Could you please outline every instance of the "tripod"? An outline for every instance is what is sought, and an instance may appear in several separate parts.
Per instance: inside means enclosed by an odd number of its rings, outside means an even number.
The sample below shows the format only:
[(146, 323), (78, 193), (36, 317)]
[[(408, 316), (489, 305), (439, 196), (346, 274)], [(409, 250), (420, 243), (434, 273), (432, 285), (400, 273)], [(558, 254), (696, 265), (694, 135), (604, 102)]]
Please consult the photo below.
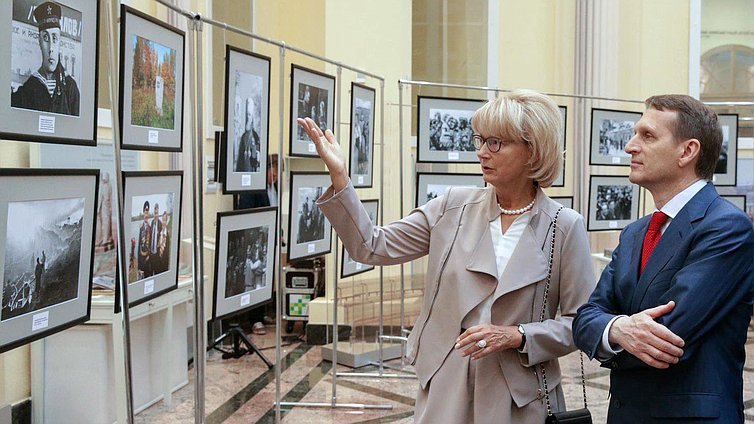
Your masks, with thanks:
[[(268, 367), (269, 369), (273, 369), (273, 364), (269, 361), (252, 341), (245, 334), (237, 323), (231, 323), (228, 331), (217, 339), (215, 341), (211, 347), (211, 349), (215, 349), (223, 353), (222, 357), (223, 359), (234, 358), (236, 359), (241, 357), (248, 353), (256, 353)], [(232, 344), (232, 350), (225, 350), (220, 347), (225, 340), (230, 337), (231, 338)]]

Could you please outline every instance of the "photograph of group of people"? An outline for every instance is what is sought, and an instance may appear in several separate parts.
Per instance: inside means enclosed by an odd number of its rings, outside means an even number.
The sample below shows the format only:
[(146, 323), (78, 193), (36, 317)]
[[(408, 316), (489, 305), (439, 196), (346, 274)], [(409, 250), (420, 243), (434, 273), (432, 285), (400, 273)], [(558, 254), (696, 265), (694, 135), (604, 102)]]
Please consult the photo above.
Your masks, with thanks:
[[(328, 123), (328, 90), (304, 83), (299, 83), (298, 88), (297, 117), (302, 118), (308, 117), (314, 120), (320, 127), (324, 131), (329, 128)], [(297, 127), (298, 140), (305, 141), (310, 141), (305, 132), (301, 127)]]
[(173, 221), (174, 193), (162, 193), (133, 197), (131, 202), (130, 227), (130, 236), (128, 282), (132, 283), (169, 271), (171, 238)]
[(610, 221), (631, 219), (632, 202), (634, 187), (633, 185), (598, 185), (597, 190), (597, 198), (596, 203), (597, 207), (596, 214), (596, 219), (600, 221)]
[(591, 114), (590, 165), (629, 166), (631, 155), (625, 151), (626, 147), (634, 134), (634, 127), (643, 114), (638, 112), (593, 108)]
[(359, 98), (354, 98), (354, 110), (352, 115), (354, 119), (352, 126), (352, 146), (354, 150), (351, 154), (351, 165), (353, 169), (352, 173), (358, 175), (367, 175), (371, 173), (372, 142), (373, 138), (372, 120), (374, 115), (373, 102)]
[(266, 287), (267, 256), (267, 249), (269, 234), (269, 227), (262, 226), (228, 232), (228, 241), (226, 269), (225, 299), (244, 293)]
[(316, 204), (316, 200), (323, 194), (323, 187), (302, 187), (298, 189), (298, 208), (297, 212), (298, 226), (298, 230), (296, 242), (300, 244), (321, 240), (325, 238), (325, 219), (324, 215)]
[(629, 157), (631, 155), (624, 151), (626, 146), (633, 135), (635, 121), (605, 119), (601, 121), (599, 135), (599, 155), (613, 157), (614, 156)]
[(472, 141), (472, 132), (471, 119), (474, 112), (466, 110), (440, 109), (430, 109), (430, 116), (432, 117), (429, 124), (429, 147), (431, 151), (464, 151), (471, 152), (475, 151)]

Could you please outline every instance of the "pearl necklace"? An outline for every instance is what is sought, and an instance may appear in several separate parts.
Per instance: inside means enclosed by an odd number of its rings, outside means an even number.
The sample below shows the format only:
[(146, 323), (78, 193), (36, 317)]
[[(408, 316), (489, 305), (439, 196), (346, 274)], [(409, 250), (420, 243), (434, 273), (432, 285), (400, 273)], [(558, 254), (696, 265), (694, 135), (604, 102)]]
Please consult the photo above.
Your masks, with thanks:
[(522, 214), (526, 212), (532, 208), (534, 204), (536, 199), (533, 199), (528, 205), (522, 208), (518, 209), (514, 209), (510, 210), (502, 208), (498, 203), (499, 208), (501, 213), (507, 215), (517, 215)]

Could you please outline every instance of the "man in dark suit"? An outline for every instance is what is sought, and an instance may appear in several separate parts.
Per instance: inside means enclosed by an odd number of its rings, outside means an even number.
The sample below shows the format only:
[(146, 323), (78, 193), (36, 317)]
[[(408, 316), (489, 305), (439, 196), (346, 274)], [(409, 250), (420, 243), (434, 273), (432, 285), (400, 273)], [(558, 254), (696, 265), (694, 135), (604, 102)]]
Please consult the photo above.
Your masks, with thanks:
[(138, 271), (142, 271), (142, 275), (139, 276), (137, 271), (137, 277), (134, 281), (150, 275), (149, 270), (148, 262), (150, 254), (151, 236), (151, 227), (149, 223), (150, 214), (149, 213), (149, 209), (150, 205), (148, 201), (145, 201), (143, 205), (143, 222), (139, 232), (138, 255), (137, 261), (138, 267)]
[(611, 396), (607, 418), (609, 424), (662, 423), (743, 423), (743, 369), (748, 325), (751, 319), (754, 294), (754, 232), (751, 221), (738, 209), (721, 198), (708, 180), (712, 178), (722, 145), (722, 133), (715, 113), (699, 101), (684, 95), (663, 95), (646, 99), (647, 110), (635, 126), (635, 134), (624, 150), (632, 155), (630, 180), (651, 192), (658, 210), (625, 228), (613, 255), (588, 303), (581, 307), (573, 323), (573, 337), (579, 348), (611, 370)]
[(151, 236), (150, 239), (150, 245), (149, 262), (148, 266), (149, 270), (149, 275), (154, 275), (163, 272), (161, 263), (160, 248), (162, 233), (162, 222), (160, 221), (159, 204), (155, 203), (153, 210), (153, 218), (150, 227)]

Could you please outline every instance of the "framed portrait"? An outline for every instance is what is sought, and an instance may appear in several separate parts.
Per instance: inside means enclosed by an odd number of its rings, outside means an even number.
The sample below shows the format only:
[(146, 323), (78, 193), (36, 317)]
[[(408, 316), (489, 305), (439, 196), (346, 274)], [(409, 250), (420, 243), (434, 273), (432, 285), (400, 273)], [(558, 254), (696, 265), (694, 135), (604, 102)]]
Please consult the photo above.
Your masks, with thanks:
[(355, 83), (351, 83), (351, 127), (349, 155), (349, 176), (355, 188), (367, 188), (373, 186), (373, 169), (375, 102), (375, 90), (369, 87)]
[(95, 213), (97, 205), (99, 170), (19, 169), (0, 169), (0, 265), (2, 285), (0, 319), (0, 353), (58, 332), (89, 320), (90, 312), (95, 230)]
[(128, 6), (121, 5), (119, 118), (120, 118), (121, 149), (165, 151), (179, 152), (182, 148), (184, 89), (184, 32)]
[(721, 197), (727, 200), (743, 211), (745, 212), (746, 210), (746, 196), (744, 195), (721, 195)]
[(292, 80), (291, 93), (291, 112), (289, 156), (317, 157), (316, 149), (314, 144), (303, 129), (297, 124), (296, 119), (309, 117), (315, 121), (323, 132), (327, 129), (334, 130), (335, 101), (335, 77), (309, 69), (292, 64), (291, 76)]
[(99, 42), (98, 32), (99, 22), (99, 0), (6, 0), (0, 6), (0, 16), (6, 16), (10, 27), (0, 35), (0, 57), (6, 65), (6, 72), (0, 72), (0, 85), (7, 87), (0, 96), (0, 138), (29, 141), (92, 146), (96, 145), (98, 72), (97, 61)]
[[(341, 278), (351, 277), (371, 270), (375, 268), (373, 265), (367, 265), (354, 261), (350, 256), (344, 246), (342, 247)], [(377, 226), (378, 222), (379, 200), (373, 199), (375, 200), (362, 200), (362, 204), (366, 210), (371, 222)]]
[(553, 196), (549, 198), (553, 200), (567, 208), (574, 209), (574, 200), (573, 196)]
[(269, 106), (270, 58), (230, 46), (226, 44), (225, 113), (225, 136), (229, 141), (225, 159), (226, 163), (223, 190), (224, 195), (256, 190), (266, 189), (266, 171), (269, 142)]
[(128, 258), (127, 281), (129, 307), (132, 307), (177, 288), (180, 239), (181, 203), (183, 172), (179, 171), (141, 171), (139, 172), (124, 172), (124, 213), (126, 244)]
[(331, 184), (329, 174), (313, 172), (291, 172), (290, 177), (289, 206), (290, 204), (288, 242), (288, 257), (289, 261), (321, 256), (331, 251), (331, 225), (317, 205), (316, 202)]
[(561, 124), (560, 143), (560, 147), (563, 154), (563, 159), (561, 171), (559, 175), (553, 183), (552, 187), (565, 187), (566, 159), (565, 160), (566, 152), (566, 146), (567, 124), (567, 106), (558, 106), (559, 112), (560, 112), (562, 125)]
[(713, 182), (717, 187), (736, 186), (737, 178), (737, 172), (738, 122), (738, 114), (717, 114), (723, 135), (723, 144), (713, 177)]
[(624, 151), (626, 145), (632, 137), (634, 132), (634, 126), (643, 114), (639, 112), (635, 112), (593, 108), (591, 112), (590, 159), (590, 165), (630, 166), (632, 156)]
[(639, 218), (639, 201), (640, 193), (639, 186), (630, 182), (627, 176), (603, 176), (591, 175), (590, 179), (587, 230), (592, 231), (601, 231), (620, 230)]
[(474, 112), (487, 102), (482, 100), (418, 96), (417, 139), (417, 161), (431, 163), (475, 163), (479, 161), (474, 147), (472, 138), (473, 132), (471, 123)]
[(277, 244), (275, 236), (278, 232), (277, 227), (277, 208), (271, 207), (262, 209), (222, 212), (217, 214), (217, 222), (215, 266), (215, 278), (213, 310), (213, 319), (223, 318), (267, 302), (271, 301)]
[(415, 204), (417, 208), (424, 205), (431, 200), (445, 193), (449, 187), (477, 187), (481, 188), (485, 187), (485, 182), (481, 174), (463, 174), (441, 173), (428, 173), (418, 172), (417, 177), (416, 200)]

